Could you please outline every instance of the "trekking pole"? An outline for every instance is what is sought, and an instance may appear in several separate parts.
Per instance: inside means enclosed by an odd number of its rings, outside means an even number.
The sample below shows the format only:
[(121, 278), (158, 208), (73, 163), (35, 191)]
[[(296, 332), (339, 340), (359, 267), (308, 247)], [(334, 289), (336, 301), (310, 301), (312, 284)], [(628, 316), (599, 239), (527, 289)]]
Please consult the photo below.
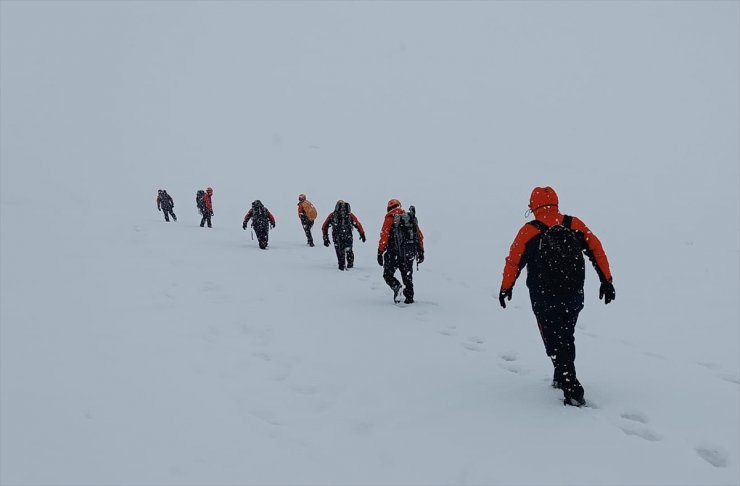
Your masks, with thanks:
[(252, 229), (250, 229), (251, 239), (252, 240), (254, 240), (254, 233)]

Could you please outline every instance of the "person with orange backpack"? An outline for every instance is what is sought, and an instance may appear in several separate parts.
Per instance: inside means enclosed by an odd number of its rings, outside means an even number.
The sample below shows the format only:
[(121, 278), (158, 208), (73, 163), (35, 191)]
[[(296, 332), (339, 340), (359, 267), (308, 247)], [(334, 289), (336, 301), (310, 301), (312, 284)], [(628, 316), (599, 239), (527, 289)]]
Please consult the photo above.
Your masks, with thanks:
[(306, 235), (308, 247), (315, 247), (312, 235), (311, 230), (318, 215), (315, 206), (307, 199), (305, 194), (299, 194), (298, 199), (298, 211), (299, 219)]
[(530, 197), (529, 210), (536, 217), (521, 228), (515, 238), (505, 262), (499, 300), (501, 306), (506, 309), (506, 300), (511, 300), (513, 287), (522, 269), (527, 265), (527, 280), (532, 308), (537, 321), (546, 352), (554, 365), (553, 388), (562, 389), (564, 396), (563, 404), (579, 407), (585, 405), (584, 390), (576, 375), (575, 364), (576, 351), (574, 334), (577, 318), (584, 305), (585, 254), (591, 261), (601, 282), (599, 296), (607, 305), (616, 298), (608, 260), (600, 241), (582, 221), (576, 217), (561, 214), (558, 208), (559, 201), (556, 192), (549, 187), (534, 187)]
[(200, 224), (200, 227), (204, 227), (204, 224), (207, 222), (208, 229), (212, 227), (211, 218), (214, 214), (212, 205), (212, 201), (213, 189), (210, 187), (208, 187), (200, 200), (196, 200), (202, 217)]
[(322, 226), (323, 244), (327, 247), (330, 245), (328, 233), (329, 226), (332, 226), (332, 237), (337, 257), (339, 270), (352, 269), (354, 264), (353, 241), (352, 227), (356, 228), (360, 236), (360, 240), (364, 243), (366, 239), (365, 233), (363, 228), (357, 217), (351, 212), (351, 208), (349, 203), (342, 200), (338, 200), (335, 206), (335, 210), (328, 215)]
[(378, 264), (384, 268), (383, 277), (388, 286), (393, 290), (394, 303), (400, 303), (398, 296), (402, 288), (401, 282), (394, 276), (396, 270), (400, 270), (403, 284), (404, 303), (409, 304), (414, 303), (413, 268), (413, 262), (415, 258), (418, 264), (424, 262), (424, 236), (418, 225), (414, 206), (410, 206), (408, 212), (403, 209), (399, 200), (395, 199), (390, 199), (387, 204), (387, 209), (380, 235), (377, 257)]

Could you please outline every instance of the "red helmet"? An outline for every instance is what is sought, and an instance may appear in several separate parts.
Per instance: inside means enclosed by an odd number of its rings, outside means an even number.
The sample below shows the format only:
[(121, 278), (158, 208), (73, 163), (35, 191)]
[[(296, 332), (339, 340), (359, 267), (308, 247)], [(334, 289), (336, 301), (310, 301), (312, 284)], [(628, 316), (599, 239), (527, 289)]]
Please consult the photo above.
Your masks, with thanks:
[(208, 194), (212, 194), (213, 193), (213, 189), (211, 187), (207, 187), (206, 191)]
[(401, 205), (400, 201), (396, 199), (390, 199), (387, 204), (387, 211), (389, 211), (394, 208), (396, 207), (400, 207)]

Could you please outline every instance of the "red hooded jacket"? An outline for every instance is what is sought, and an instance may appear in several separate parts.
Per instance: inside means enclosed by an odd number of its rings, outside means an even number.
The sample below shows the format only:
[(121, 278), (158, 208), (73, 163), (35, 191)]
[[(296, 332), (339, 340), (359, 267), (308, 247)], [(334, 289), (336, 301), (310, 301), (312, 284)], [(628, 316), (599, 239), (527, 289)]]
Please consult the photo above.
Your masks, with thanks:
[[(541, 232), (532, 225), (527, 223), (520, 229), (511, 246), (509, 254), (505, 260), (501, 289), (512, 289), (524, 265), (521, 260), (528, 242)], [(558, 196), (550, 186), (543, 188), (539, 187), (535, 188), (532, 193), (529, 206), (537, 220), (548, 226), (552, 226), (562, 223), (563, 216), (558, 209)], [(583, 233), (589, 255), (601, 281), (613, 281), (607, 257), (600, 241), (582, 221), (576, 217), (572, 217), (571, 229)]]

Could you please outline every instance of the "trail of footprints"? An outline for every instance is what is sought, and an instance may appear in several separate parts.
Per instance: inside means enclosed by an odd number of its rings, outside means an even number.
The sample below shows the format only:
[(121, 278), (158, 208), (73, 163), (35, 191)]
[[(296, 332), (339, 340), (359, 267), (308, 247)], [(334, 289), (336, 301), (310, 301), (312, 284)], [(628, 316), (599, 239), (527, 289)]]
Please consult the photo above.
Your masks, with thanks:
[[(647, 416), (641, 412), (633, 410), (622, 412), (619, 416), (618, 428), (626, 435), (635, 437), (650, 442), (658, 442), (663, 440), (663, 436), (651, 427)], [(703, 445), (694, 448), (695, 453), (702, 459), (714, 467), (726, 467), (729, 462), (727, 454), (719, 448)], [(518, 357), (516, 353), (510, 352), (499, 353), (500, 362), (498, 366), (512, 373), (520, 375), (527, 373), (518, 363)], [(478, 336), (470, 336), (460, 344), (466, 349), (475, 352), (485, 352), (485, 339)], [(458, 336), (457, 325), (450, 324), (437, 332), (441, 335), (451, 337)], [(698, 363), (703, 366), (710, 369), (713, 367), (704, 363)], [(736, 384), (737, 380), (723, 378)]]

